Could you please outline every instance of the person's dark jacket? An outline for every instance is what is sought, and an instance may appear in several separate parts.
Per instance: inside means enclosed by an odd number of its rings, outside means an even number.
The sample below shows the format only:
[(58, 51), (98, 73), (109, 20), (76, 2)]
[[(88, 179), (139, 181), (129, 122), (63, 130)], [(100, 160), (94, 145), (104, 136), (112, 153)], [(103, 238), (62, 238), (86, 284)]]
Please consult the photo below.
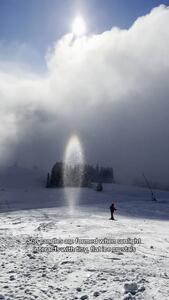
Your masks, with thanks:
[(112, 203), (110, 207), (110, 210), (113, 211), (113, 212), (117, 210), (114, 205), (114, 203)]

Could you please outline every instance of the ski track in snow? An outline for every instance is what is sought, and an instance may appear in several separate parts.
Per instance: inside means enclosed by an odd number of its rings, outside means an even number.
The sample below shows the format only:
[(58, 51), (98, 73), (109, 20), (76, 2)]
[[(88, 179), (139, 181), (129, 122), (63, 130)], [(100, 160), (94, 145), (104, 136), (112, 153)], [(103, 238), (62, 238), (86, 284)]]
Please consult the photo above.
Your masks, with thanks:
[[(168, 233), (169, 223), (169, 192), (158, 192), (158, 203), (150, 202), (148, 192), (144, 189), (113, 185), (106, 185), (102, 194), (89, 189), (84, 189), (81, 194), (80, 204), (74, 217), (70, 215), (67, 207), (60, 204), (66, 204), (63, 190), (49, 190), (39, 188), (29, 189), (6, 189), (0, 191), (0, 206), (1, 210), (0, 219), (0, 264), (1, 268), (0, 277), (0, 299), (10, 300), (17, 299), (27, 300), (66, 299), (71, 300), (75, 299), (122, 300), (137, 299), (144, 300), (169, 300), (169, 237)], [(75, 237), (86, 238), (141, 238), (142, 244), (136, 246), (135, 253), (81, 253), (45, 253), (33, 252), (32, 247), (26, 244), (26, 240), (33, 238), (49, 239), (56, 238), (77, 238)], [(115, 217), (118, 221), (112, 222), (109, 218), (109, 205), (113, 199), (118, 210)], [(18, 209), (22, 203), (22, 210)]]

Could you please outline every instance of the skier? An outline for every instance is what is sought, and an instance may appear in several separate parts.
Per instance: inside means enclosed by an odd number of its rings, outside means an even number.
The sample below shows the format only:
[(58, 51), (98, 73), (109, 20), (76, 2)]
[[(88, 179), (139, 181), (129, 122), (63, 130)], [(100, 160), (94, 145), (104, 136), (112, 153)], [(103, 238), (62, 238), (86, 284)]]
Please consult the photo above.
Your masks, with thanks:
[(110, 207), (111, 217), (110, 219), (112, 220), (116, 220), (114, 218), (114, 211), (116, 211), (117, 210), (114, 205), (114, 203), (112, 203)]

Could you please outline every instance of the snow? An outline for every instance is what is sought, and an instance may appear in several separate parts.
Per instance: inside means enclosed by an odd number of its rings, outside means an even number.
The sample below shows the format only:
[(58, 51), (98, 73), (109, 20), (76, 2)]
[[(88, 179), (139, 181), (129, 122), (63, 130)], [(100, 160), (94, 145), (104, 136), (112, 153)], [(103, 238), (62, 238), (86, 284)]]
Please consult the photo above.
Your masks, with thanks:
[[(169, 223), (169, 192), (161, 191), (156, 192), (158, 202), (153, 202), (147, 189), (118, 185), (104, 185), (104, 191), (100, 193), (90, 189), (81, 189), (80, 198), (74, 215), (70, 215), (66, 199), (69, 189), (65, 194), (63, 189), (44, 189), (38, 180), (38, 174), (31, 177), (31, 172), (22, 171), (13, 177), (13, 184), (8, 183), (9, 177), (1, 176), (0, 181), (1, 185), (0, 194), (0, 249), (0, 299), (10, 300), (17, 299), (27, 300), (32, 299), (58, 299), (91, 299), (108, 300), (112, 299), (169, 300), (169, 237), (168, 233)], [(96, 238), (100, 241), (130, 239), (141, 239), (141, 243), (135, 244), (136, 252), (113, 251), (95, 252), (87, 251), (94, 244), (62, 244), (61, 240), (70, 239), (74, 242), (76, 238), (90, 240)], [(73, 246), (76, 250), (81, 248), (81, 251), (69, 252), (57, 251), (48, 251), (51, 244), (54, 238), (57, 247)], [(110, 215), (109, 208), (112, 200), (117, 208), (115, 216), (116, 221), (109, 220)], [(125, 245), (95, 244), (97, 251), (99, 246), (112, 247)], [(40, 253), (42, 246), (46, 251)], [(20, 184), (15, 186), (15, 180)], [(40, 245), (45, 239), (46, 243)], [(35, 245), (29, 242), (34, 241)]]

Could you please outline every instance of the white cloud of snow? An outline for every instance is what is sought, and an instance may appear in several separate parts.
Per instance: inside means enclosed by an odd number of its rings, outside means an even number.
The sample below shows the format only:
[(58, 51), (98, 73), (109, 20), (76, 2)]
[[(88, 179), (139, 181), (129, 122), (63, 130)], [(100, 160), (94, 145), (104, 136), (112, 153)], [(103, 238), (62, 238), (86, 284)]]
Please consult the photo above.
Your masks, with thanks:
[(151, 11), (148, 15), (141, 17), (127, 30), (116, 28), (101, 34), (75, 39), (71, 33), (64, 36), (46, 55), (47, 71), (39, 75), (19, 67), (15, 67), (6, 62), (8, 67), (4, 68), (4, 62), (0, 60), (0, 138), (1, 142), (0, 153), (1, 163), (6, 158), (17, 159), (24, 163), (51, 165), (55, 161), (61, 157), (67, 140), (71, 134), (77, 133), (81, 138), (85, 149), (86, 157), (89, 161), (110, 164), (115, 167), (116, 173), (126, 178), (138, 177), (144, 169), (155, 180), (165, 180), (169, 174), (168, 160), (169, 144), (168, 124), (169, 116), (169, 11), (168, 7), (161, 5)]

